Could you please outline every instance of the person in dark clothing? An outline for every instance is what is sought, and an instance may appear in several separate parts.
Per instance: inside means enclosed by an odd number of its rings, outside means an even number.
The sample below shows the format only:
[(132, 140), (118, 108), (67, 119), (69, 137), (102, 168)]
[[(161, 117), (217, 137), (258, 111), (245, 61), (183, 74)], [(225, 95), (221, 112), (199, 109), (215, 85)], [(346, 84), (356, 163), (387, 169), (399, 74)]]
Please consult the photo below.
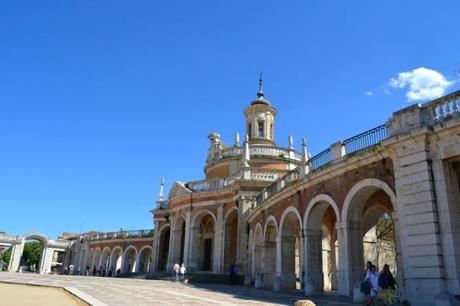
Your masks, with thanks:
[(383, 298), (384, 306), (388, 306), (392, 305), (392, 299), (394, 291), (396, 287), (396, 283), (394, 278), (389, 268), (389, 264), (385, 264), (382, 271), (380, 272), (379, 279), (379, 285), (381, 289), (381, 293)]
[(94, 266), (93, 269), (93, 276), (95, 276), (97, 271), (96, 266)]
[(235, 261), (232, 265), (230, 271), (230, 285), (237, 285), (238, 271), (237, 261)]

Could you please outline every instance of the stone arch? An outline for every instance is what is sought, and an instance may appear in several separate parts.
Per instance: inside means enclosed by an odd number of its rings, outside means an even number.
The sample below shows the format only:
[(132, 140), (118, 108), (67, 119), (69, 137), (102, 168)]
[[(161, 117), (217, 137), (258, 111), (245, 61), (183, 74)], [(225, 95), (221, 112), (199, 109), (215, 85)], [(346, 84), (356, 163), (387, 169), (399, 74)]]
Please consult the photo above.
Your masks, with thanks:
[(263, 230), (264, 236), (264, 240), (266, 240), (265, 238), (267, 234), (266, 235), (267, 229), (267, 228), (271, 222), (274, 224), (277, 234), (278, 232), (278, 225), (276, 219), (273, 215), (270, 215), (266, 220), (264, 227), (264, 232)]
[(44, 235), (40, 233), (36, 232), (32, 232), (27, 234), (22, 237), (22, 241), (23, 243), (27, 240), (37, 240), (41, 242), (45, 245), (49, 245), (48, 244), (49, 239)]
[(231, 267), (233, 263), (237, 260), (238, 252), (238, 247), (239, 235), (238, 231), (239, 225), (239, 212), (238, 208), (234, 206), (226, 212), (223, 221), (223, 239), (223, 249), (224, 261), (223, 272), (230, 272)]
[(264, 226), (263, 239), (263, 278), (264, 286), (269, 289), (275, 289), (276, 265), (276, 248), (278, 233), (278, 226), (275, 217), (271, 215), (267, 218)]
[(182, 263), (184, 260), (185, 243), (186, 237), (185, 238), (186, 230), (186, 217), (181, 215), (179, 217), (175, 218), (173, 226), (173, 230), (171, 240), (175, 244), (170, 247), (171, 253), (171, 261), (175, 263), (176, 262)]
[(374, 188), (378, 188), (383, 190), (390, 198), (394, 209), (396, 210), (395, 203), (396, 205), (396, 195), (393, 190), (389, 187), (387, 183), (375, 178), (368, 178), (360, 181), (353, 186), (347, 194), (344, 203), (342, 210), (341, 218), (342, 222), (346, 222), (348, 218), (348, 213), (352, 200), (358, 192), (367, 187)]
[(280, 222), (280, 233), (284, 224), (285, 218), (290, 214), (288, 213), (293, 213), (297, 218), (300, 224), (302, 225), (302, 218), (298, 210), (293, 206), (289, 206), (289, 207), (285, 209), (281, 217)]
[(100, 264), (101, 255), (101, 251), (100, 247), (96, 247), (94, 254), (94, 256), (92, 264), (92, 269), (96, 268), (96, 271), (99, 268)]
[[(344, 252), (340, 253), (345, 257), (343, 262), (346, 266), (346, 275), (343, 293), (351, 294), (353, 287), (357, 285), (361, 279), (365, 265), (365, 261), (372, 261), (380, 270), (379, 263), (379, 254), (377, 229), (378, 231), (377, 221), (385, 222), (385, 219), (389, 220), (388, 223), (391, 227), (391, 244), (394, 251), (391, 256), (384, 256), (387, 258), (391, 258), (393, 262), (387, 262), (394, 273), (398, 267), (402, 267), (401, 261), (399, 241), (399, 226), (397, 214), (396, 199), (395, 192), (391, 189), (387, 183), (375, 178), (368, 178), (360, 181), (354, 185), (346, 195), (341, 215), (342, 225), (345, 231)], [(398, 283), (403, 285), (403, 271), (398, 269)]]
[(117, 246), (112, 249), (111, 254), (110, 264), (110, 268), (112, 271), (112, 275), (115, 276), (118, 274), (117, 272), (119, 269), (121, 274), (122, 263), (123, 255), (123, 249), (119, 246)]
[(123, 256), (122, 265), (122, 273), (131, 273), (135, 272), (136, 261), (138, 257), (138, 253), (136, 248), (132, 244), (125, 249)]
[[(49, 238), (40, 233), (36, 232), (32, 232), (23, 236), (21, 240), (21, 244), (19, 261), (19, 265), (20, 265), (19, 269), (23, 269), (24, 267), (30, 271), (40, 273), (47, 272), (51, 272), (51, 263), (49, 260), (47, 265), (45, 264), (46, 258), (46, 253), (49, 242)], [(35, 263), (33, 264), (27, 263), (23, 263), (24, 258), (23, 257), (23, 253), (26, 242), (32, 240), (40, 242), (42, 248), (40, 258), (37, 266), (35, 268)], [(23, 264), (27, 264), (25, 265), (23, 267)]]
[(336, 289), (337, 281), (337, 255), (336, 242), (337, 238), (336, 229), (336, 223), (340, 221), (340, 214), (338, 206), (334, 199), (330, 196), (326, 194), (319, 194), (312, 198), (308, 203), (304, 218), (305, 256), (305, 285), (304, 289), (306, 294), (312, 294), (319, 291)]
[(85, 262), (85, 270), (87, 275), (92, 275), (92, 265), (94, 258), (94, 248), (90, 248), (89, 251), (88, 255)]
[(110, 263), (111, 253), (111, 251), (109, 247), (107, 246), (103, 248), (101, 255), (100, 264), (98, 264), (102, 267), (103, 271), (103, 274), (108, 271)]
[(138, 257), (136, 261), (137, 262), (136, 271), (137, 272), (141, 273), (145, 273), (150, 272), (152, 264), (153, 256), (153, 249), (150, 245), (146, 245), (139, 250)]
[(164, 272), (166, 271), (167, 265), (169, 258), (170, 236), (171, 235), (170, 224), (166, 224), (162, 226), (158, 232), (158, 257), (156, 258), (157, 264), (157, 271)]
[(210, 210), (202, 210), (194, 216), (191, 225), (190, 247), (189, 254), (190, 258), (189, 267), (189, 271), (214, 271), (214, 246), (216, 239), (215, 235), (216, 235), (217, 220), (215, 215)]
[(294, 206), (290, 206), (283, 212), (280, 223), (279, 237), (281, 245), (281, 280), (280, 284), (282, 289), (300, 289), (302, 281), (302, 258), (303, 254), (302, 229), (302, 219), (298, 210)]

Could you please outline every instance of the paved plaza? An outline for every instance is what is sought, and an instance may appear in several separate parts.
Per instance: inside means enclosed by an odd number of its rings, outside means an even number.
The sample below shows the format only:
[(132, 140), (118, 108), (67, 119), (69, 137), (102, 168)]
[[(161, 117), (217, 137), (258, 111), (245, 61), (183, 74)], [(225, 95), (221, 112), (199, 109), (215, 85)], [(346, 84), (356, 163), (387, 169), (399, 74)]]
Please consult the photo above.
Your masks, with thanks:
[[(189, 285), (159, 280), (113, 278), (74, 276), (26, 274), (0, 272), (0, 282), (6, 282), (63, 287), (69, 288), (73, 291), (93, 298), (90, 303), (96, 305), (114, 305), (118, 306), (129, 305), (293, 305), (295, 301), (302, 298), (301, 294), (277, 293), (271, 291), (237, 286), (203, 284)], [(332, 305), (356, 305), (337, 298), (333, 300), (327, 297), (317, 297), (312, 299), (320, 306)]]

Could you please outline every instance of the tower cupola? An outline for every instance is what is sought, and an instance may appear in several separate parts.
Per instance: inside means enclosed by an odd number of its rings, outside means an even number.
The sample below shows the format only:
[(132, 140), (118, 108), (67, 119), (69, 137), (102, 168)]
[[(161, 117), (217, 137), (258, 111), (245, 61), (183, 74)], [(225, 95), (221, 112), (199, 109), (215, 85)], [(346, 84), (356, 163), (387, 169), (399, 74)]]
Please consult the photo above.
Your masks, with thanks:
[(268, 100), (266, 100), (263, 90), (263, 80), (261, 74), (259, 81), (259, 89), (257, 93), (257, 98), (251, 102), (251, 105), (244, 109), (246, 120), (246, 133), (251, 144), (275, 145), (274, 136), (274, 131), (275, 117), (277, 112), (275, 108), (273, 108)]

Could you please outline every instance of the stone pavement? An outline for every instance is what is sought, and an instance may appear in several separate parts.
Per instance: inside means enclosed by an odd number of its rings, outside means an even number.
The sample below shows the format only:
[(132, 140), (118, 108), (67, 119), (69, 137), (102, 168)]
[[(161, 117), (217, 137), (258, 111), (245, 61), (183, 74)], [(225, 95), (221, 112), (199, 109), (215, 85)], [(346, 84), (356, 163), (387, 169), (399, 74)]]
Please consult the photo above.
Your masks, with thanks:
[[(167, 281), (119, 278), (83, 276), (45, 275), (22, 273), (14, 273), (0, 272), (0, 282), (7, 282), (66, 287), (74, 288), (98, 300), (103, 304), (116, 306), (133, 305), (231, 305), (293, 305), (295, 301), (303, 297), (299, 293), (276, 293), (271, 291), (237, 286), (202, 284), (189, 285)], [(339, 306), (355, 305), (339, 298), (332, 299), (325, 297), (318, 297), (311, 299), (321, 306), (332, 305)]]

